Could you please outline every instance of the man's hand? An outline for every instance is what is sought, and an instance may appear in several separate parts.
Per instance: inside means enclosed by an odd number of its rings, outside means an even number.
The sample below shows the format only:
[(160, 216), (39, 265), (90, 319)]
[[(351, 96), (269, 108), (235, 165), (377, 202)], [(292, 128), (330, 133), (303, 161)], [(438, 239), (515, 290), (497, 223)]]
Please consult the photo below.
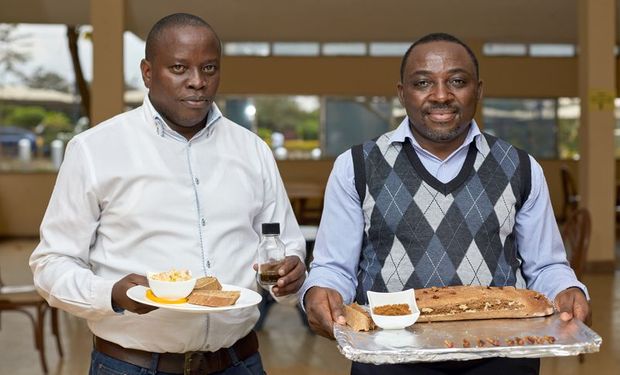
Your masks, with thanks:
[(342, 297), (339, 292), (330, 288), (318, 287), (311, 287), (305, 295), (304, 303), (310, 327), (316, 333), (322, 336), (333, 339), (333, 324), (335, 323), (343, 325), (347, 323), (344, 316), (343, 307), (343, 302)]
[(132, 287), (138, 285), (148, 286), (148, 281), (145, 276), (136, 274), (129, 274), (115, 283), (112, 290), (112, 305), (117, 308), (121, 308), (125, 310), (139, 314), (144, 314), (156, 309), (158, 308), (137, 302), (136, 302), (129, 298), (125, 292)]
[(589, 326), (591, 325), (591, 313), (589, 305), (585, 295), (581, 289), (573, 287), (574, 288), (569, 288), (559, 293), (556, 297), (554, 303), (557, 309), (560, 313), (560, 319), (564, 321), (568, 321), (574, 318), (579, 319)]
[(305, 265), (298, 256), (286, 256), (282, 266), (278, 269), (278, 273), (280, 276), (276, 284), (272, 289), (273, 294), (279, 297), (294, 293), (296, 293), (301, 287), (305, 279), (306, 268)]

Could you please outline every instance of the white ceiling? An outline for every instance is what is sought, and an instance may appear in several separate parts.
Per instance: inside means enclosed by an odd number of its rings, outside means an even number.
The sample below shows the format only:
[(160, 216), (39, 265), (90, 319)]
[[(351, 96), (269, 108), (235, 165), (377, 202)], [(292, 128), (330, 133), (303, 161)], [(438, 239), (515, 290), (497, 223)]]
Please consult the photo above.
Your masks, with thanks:
[[(185, 0), (181, 1), (161, 0), (126, 0), (126, 29), (144, 37), (153, 23), (164, 15), (175, 12), (187, 12), (199, 15), (213, 25), (223, 41), (410, 41), (429, 32), (440, 31), (451, 33), (465, 40), (512, 42), (558, 42), (575, 43), (577, 39), (577, 0), (262, 0)], [(0, 22), (19, 23), (48, 23), (89, 24), (89, 0), (1, 0), (0, 5)]]

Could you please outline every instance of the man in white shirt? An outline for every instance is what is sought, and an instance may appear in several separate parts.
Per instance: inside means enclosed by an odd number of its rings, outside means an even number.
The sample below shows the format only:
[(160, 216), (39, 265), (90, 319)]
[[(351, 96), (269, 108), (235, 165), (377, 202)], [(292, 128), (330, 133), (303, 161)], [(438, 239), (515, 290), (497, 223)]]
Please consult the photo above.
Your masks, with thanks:
[(201, 18), (187, 14), (173, 14), (158, 21), (147, 37), (145, 58), (141, 63), (143, 79), (150, 92), (141, 107), (113, 118), (73, 138), (68, 147), (41, 229), (41, 241), (30, 260), (36, 286), (50, 304), (86, 319), (95, 337), (90, 374), (118, 371), (129, 374), (148, 373), (167, 374), (182, 373), (263, 374), (256, 336), (252, 329), (260, 314), (256, 307), (237, 309), (215, 314), (190, 314), (152, 307), (131, 300), (125, 292), (135, 285), (147, 285), (146, 272), (188, 268), (194, 276), (216, 276), (221, 282), (256, 290), (254, 265), (262, 222), (280, 222), (288, 256), (279, 272), (281, 276), (271, 291), (275, 298), (295, 301), (295, 295), (305, 278), (305, 245), (269, 147), (253, 133), (224, 118), (213, 101), (219, 85), (221, 44), (213, 29)]

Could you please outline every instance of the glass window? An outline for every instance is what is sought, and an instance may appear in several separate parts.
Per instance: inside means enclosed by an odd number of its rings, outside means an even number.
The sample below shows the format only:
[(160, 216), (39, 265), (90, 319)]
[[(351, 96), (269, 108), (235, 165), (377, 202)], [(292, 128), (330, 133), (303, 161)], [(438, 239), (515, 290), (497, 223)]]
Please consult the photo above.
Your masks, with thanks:
[(245, 127), (254, 131), (273, 148), (275, 156), (279, 159), (317, 159), (321, 157), (321, 150), (319, 137), (320, 121), (320, 109), (318, 96), (254, 96), (252, 97), (226, 97), (219, 100), (218, 105), (222, 111), (228, 118)]
[(399, 43), (397, 42), (372, 42), (369, 46), (369, 52), (370, 56), (391, 56), (402, 57), (408, 49), (412, 43), (406, 42)]
[(366, 54), (366, 43), (324, 43), (322, 46), (322, 54), (329, 56), (336, 56), (340, 55), (343, 56), (358, 56)]
[(556, 115), (556, 101), (552, 99), (503, 99), (491, 98), (483, 100), (482, 112), (485, 131), (509, 142), (515, 146), (525, 150), (537, 158), (548, 159), (557, 158)]
[(535, 57), (571, 57), (575, 56), (575, 45), (571, 44), (530, 44), (529, 48), (529, 52), (530, 56)]
[(338, 155), (354, 145), (376, 137), (389, 130), (393, 121), (392, 98), (380, 97), (359, 97), (355, 98), (325, 98), (325, 151), (326, 155), (334, 157)]
[(309, 42), (276, 42), (272, 44), (273, 50), (273, 55), (288, 56), (318, 56), (320, 51), (319, 43)]
[(483, 46), (483, 54), (489, 56), (527, 56), (527, 47), (525, 44), (513, 43), (485, 43)]
[[(53, 170), (59, 165), (66, 142), (75, 134), (88, 126), (88, 120), (82, 118), (79, 95), (75, 87), (75, 76), (67, 39), (67, 25), (0, 24), (0, 146), (0, 170)], [(92, 46), (89, 38), (85, 37), (90, 31), (89, 26), (83, 26), (77, 29), (78, 34), (77, 45), (82, 68), (86, 81), (92, 78)]]
[(228, 42), (224, 44), (224, 54), (232, 56), (268, 56), (270, 53), (270, 47), (269, 43), (265, 42)]
[(578, 135), (580, 119), (580, 98), (566, 98), (560, 97), (557, 102), (558, 144), (559, 159), (579, 159), (579, 146)]

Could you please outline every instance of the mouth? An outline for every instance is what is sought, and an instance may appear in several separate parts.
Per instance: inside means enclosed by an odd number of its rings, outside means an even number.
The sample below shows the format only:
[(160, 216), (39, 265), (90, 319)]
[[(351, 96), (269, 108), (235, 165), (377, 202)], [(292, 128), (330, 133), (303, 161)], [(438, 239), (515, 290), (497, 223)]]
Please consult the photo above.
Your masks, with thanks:
[(434, 122), (443, 123), (448, 122), (454, 120), (456, 116), (456, 112), (430, 112), (426, 115), (430, 120)]
[(426, 117), (428, 117), (432, 122), (442, 123), (449, 122), (455, 119), (459, 111), (455, 108), (449, 107), (442, 107), (440, 108), (431, 108), (425, 112)]
[(186, 97), (181, 99), (181, 102), (185, 105), (191, 108), (204, 108), (209, 106), (212, 102), (213, 101), (209, 98), (200, 96), (189, 96), (191, 97)]

